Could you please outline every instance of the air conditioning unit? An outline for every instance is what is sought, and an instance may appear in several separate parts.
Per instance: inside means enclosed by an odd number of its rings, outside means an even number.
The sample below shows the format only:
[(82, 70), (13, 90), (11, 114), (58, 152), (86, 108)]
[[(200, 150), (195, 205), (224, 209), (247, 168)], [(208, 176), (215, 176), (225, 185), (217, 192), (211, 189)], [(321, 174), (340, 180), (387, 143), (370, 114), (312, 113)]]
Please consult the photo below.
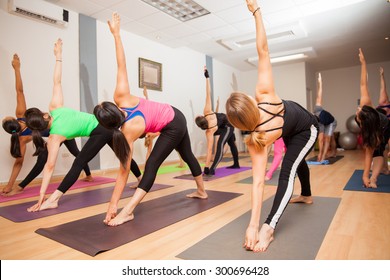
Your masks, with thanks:
[(22, 16), (31, 19), (43, 22), (61, 27), (66, 27), (68, 23), (69, 19), (69, 14), (68, 10), (63, 9), (60, 7), (50, 3), (39, 0), (8, 0), (8, 11), (13, 14)]

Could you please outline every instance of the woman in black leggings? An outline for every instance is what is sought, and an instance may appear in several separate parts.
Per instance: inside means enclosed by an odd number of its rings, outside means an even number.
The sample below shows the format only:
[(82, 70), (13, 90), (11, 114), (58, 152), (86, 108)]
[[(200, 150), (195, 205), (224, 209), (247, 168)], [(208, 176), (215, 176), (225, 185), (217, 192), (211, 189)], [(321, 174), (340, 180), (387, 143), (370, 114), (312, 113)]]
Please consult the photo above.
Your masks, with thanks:
[[(318, 134), (318, 124), (315, 116), (295, 102), (283, 100), (275, 93), (267, 41), (260, 10), (255, 0), (246, 0), (249, 11), (253, 14), (256, 24), (256, 41), (258, 56), (258, 81), (256, 87), (256, 99), (242, 93), (232, 93), (226, 104), (226, 110), (228, 118), (232, 125), (243, 131), (250, 131), (251, 133), (247, 139), (247, 145), (252, 161), (253, 176), (252, 197), (251, 201), (252, 205), (251, 217), (246, 231), (244, 247), (255, 252), (265, 251), (274, 238), (274, 230), (289, 201), (294, 202), (312, 203), (309, 168), (306, 163), (305, 158), (315, 144)], [(259, 227), (265, 181), (265, 174), (267, 162), (267, 148), (279, 137), (283, 137), (287, 150), (282, 165), (277, 189), (272, 208), (264, 224)], [(290, 201), (294, 187), (294, 181), (297, 173), (302, 187), (301, 195)]]
[[(26, 125), (24, 116), (26, 109), (26, 104), (20, 68), (21, 66), (19, 55), (14, 54), (12, 64), (15, 74), (15, 85), (17, 101), (15, 113), (16, 118), (9, 116), (2, 119), (2, 126), (5, 131), (11, 135), (10, 153), (15, 159), (8, 184), (1, 190), (1, 195), (10, 196), (22, 192), (27, 185), (41, 173), (47, 160), (48, 153), (46, 149), (37, 156), (36, 163), (26, 177), (17, 186), (13, 186), (21, 170), (24, 160), (27, 144), (32, 141), (32, 132)], [(74, 139), (64, 141), (65, 145), (75, 158), (80, 152)], [(83, 180), (92, 181), (93, 179), (89, 167), (85, 164), (84, 169), (86, 176)], [(45, 130), (41, 132), (41, 137), (49, 137), (49, 130)]]
[[(158, 169), (162, 163), (175, 148), (182, 158), (188, 165), (194, 178), (197, 189), (186, 196), (191, 198), (207, 199), (207, 194), (204, 187), (202, 174), (200, 166), (192, 151), (185, 117), (179, 110), (168, 104), (156, 102), (134, 96), (130, 92), (130, 86), (128, 81), (125, 54), (120, 35), (120, 18), (117, 13), (113, 13), (112, 20), (108, 22), (110, 30), (114, 38), (118, 70), (117, 75), (117, 82), (114, 94), (115, 104), (111, 102), (103, 102), (95, 107), (94, 113), (100, 124), (112, 130), (117, 137), (114, 146), (117, 155), (121, 163), (115, 188), (106, 214), (105, 223), (111, 226), (116, 226), (131, 221), (134, 217), (133, 211), (150, 190), (155, 180)], [(134, 142), (142, 136), (150, 132), (154, 133), (159, 132), (159, 136), (145, 166), (145, 172), (134, 194), (121, 212), (117, 216), (117, 206), (128, 175), (129, 162), (132, 157)]]
[[(212, 110), (209, 73), (205, 66), (204, 73), (206, 80), (206, 99), (203, 114), (205, 115), (196, 117), (195, 121), (198, 127), (205, 131), (207, 143), (207, 149), (205, 166), (204, 171), (204, 175), (215, 175), (215, 171), (218, 165), (223, 158), (224, 146), (227, 142), (230, 147), (234, 162), (232, 166), (226, 168), (240, 168), (239, 163), (238, 150), (235, 143), (234, 127), (229, 122), (225, 114), (221, 113), (217, 113)], [(210, 168), (211, 159), (213, 148), (214, 136), (219, 136), (217, 144), (217, 147), (214, 158), (213, 163)]]

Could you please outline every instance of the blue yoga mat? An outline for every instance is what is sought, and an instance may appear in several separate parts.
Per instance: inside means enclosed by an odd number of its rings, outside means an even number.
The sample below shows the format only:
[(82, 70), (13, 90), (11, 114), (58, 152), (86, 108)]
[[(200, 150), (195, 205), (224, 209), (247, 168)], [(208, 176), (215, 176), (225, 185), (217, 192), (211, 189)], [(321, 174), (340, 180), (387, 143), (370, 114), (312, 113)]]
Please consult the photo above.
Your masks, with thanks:
[(378, 178), (377, 183), (378, 188), (367, 188), (363, 186), (362, 176), (363, 174), (363, 170), (355, 170), (343, 190), (352, 191), (377, 192), (388, 193), (390, 193), (390, 175), (385, 175), (381, 174)]

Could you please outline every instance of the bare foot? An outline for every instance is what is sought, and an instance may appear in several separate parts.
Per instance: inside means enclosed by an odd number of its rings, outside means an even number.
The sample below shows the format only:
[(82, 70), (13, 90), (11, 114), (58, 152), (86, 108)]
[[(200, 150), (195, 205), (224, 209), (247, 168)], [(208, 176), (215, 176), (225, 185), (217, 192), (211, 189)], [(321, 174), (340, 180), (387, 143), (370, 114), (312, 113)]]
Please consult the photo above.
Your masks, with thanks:
[(274, 240), (274, 235), (273, 237), (274, 230), (272, 227), (267, 224), (263, 224), (259, 232), (259, 241), (256, 245), (253, 251), (256, 252), (262, 252), (266, 251), (271, 242)]
[(288, 202), (293, 203), (299, 203), (312, 204), (313, 202), (312, 197), (310, 196), (300, 196), (302, 195), (295, 197), (289, 200), (291, 201)]
[(197, 190), (197, 191), (190, 194), (187, 194), (186, 197), (191, 198), (207, 199), (208, 197), (207, 193), (205, 191), (201, 191)]
[(2, 189), (0, 193), (2, 194), (0, 195), (3, 195), (11, 192), (12, 190), (12, 186), (7, 186), (9, 185), (6, 186), (3, 188)]
[(85, 177), (81, 180), (83, 181), (90, 182), (94, 181), (93, 177), (90, 175)]
[(8, 192), (4, 192), (4, 189), (3, 192), (0, 194), (3, 196), (12, 196), (23, 192), (24, 189), (18, 186), (17, 187)]
[(272, 177), (265, 176), (265, 181), (269, 181)]
[(130, 221), (134, 219), (134, 215), (132, 212), (130, 215), (126, 213), (124, 212), (126, 211), (121, 211), (116, 217), (108, 222), (108, 225), (111, 226), (118, 226), (125, 223)]
[(383, 168), (381, 172), (381, 173), (385, 175), (389, 175), (390, 173), (388, 169), (384, 168)]
[(45, 210), (58, 208), (58, 200), (53, 200), (49, 198), (50, 199), (48, 199), (44, 201), (39, 209), (39, 211), (41, 211)]

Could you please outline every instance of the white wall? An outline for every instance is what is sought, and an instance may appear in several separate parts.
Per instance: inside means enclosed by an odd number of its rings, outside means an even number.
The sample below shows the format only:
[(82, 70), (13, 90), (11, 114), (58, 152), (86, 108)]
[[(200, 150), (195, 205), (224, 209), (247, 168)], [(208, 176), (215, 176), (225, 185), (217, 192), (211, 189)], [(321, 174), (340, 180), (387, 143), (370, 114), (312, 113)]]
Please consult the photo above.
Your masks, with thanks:
[[(65, 106), (77, 109), (79, 108), (79, 84), (78, 61), (78, 14), (70, 12), (70, 22), (67, 28), (63, 29), (39, 22), (13, 15), (7, 12), (7, 0), (0, 0), (0, 99), (1, 118), (8, 116), (15, 116), (16, 101), (14, 72), (11, 63), (13, 54), (17, 53), (21, 60), (21, 71), (27, 107), (37, 107), (47, 112), (52, 92), (52, 79), (55, 60), (53, 49), (54, 43), (58, 37), (63, 38), (63, 86), (65, 97)], [(0, 151), (1, 155), (0, 160), (0, 182), (7, 182), (12, 169), (13, 159), (9, 152), (10, 142), (10, 136), (1, 128), (0, 137)], [(65, 147), (61, 147), (58, 162), (54, 174), (61, 174), (70, 169), (73, 157), (68, 152)], [(36, 160), (32, 157), (33, 147), (30, 142), (26, 154), (26, 159), (19, 177), (23, 178), (30, 171)]]

